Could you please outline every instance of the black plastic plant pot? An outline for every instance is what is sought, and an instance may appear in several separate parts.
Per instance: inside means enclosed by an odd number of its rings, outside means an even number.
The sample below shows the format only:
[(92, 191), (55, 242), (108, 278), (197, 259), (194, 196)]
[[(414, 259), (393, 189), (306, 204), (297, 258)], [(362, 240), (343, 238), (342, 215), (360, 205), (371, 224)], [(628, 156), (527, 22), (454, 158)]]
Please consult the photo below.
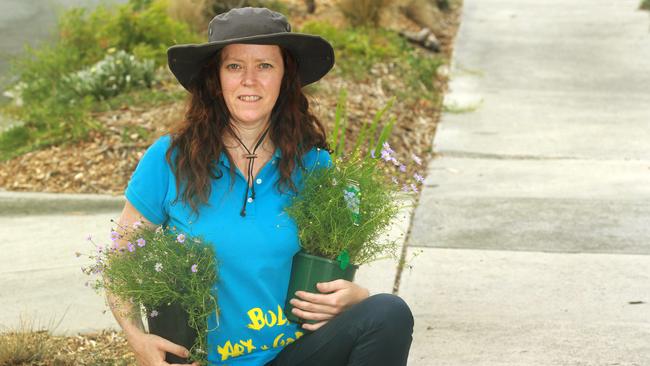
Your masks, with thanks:
[(349, 281), (353, 281), (358, 265), (348, 265), (343, 271), (339, 262), (308, 254), (300, 251), (293, 258), (292, 268), (284, 311), (287, 318), (292, 322), (296, 323), (315, 322), (302, 319), (294, 315), (291, 310), (294, 307), (288, 302), (295, 297), (295, 291), (305, 291), (315, 293), (319, 293), (315, 285), (320, 282), (327, 282), (339, 279), (344, 279)]
[[(176, 344), (184, 346), (188, 351), (192, 347), (197, 337), (197, 332), (192, 328), (188, 324), (189, 317), (187, 312), (177, 303), (172, 303), (168, 305), (162, 305), (156, 308), (157, 314), (155, 317), (151, 317), (151, 312), (147, 316), (149, 333), (157, 335), (170, 341)], [(167, 352), (165, 360), (167, 363), (186, 364), (192, 363), (185, 358), (180, 357)]]

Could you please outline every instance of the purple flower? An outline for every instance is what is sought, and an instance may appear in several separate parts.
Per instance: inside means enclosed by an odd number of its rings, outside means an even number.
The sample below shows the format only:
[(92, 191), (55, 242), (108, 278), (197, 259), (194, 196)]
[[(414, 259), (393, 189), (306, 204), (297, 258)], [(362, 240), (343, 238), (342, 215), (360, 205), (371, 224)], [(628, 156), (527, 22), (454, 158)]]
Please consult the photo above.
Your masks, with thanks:
[(417, 173), (415, 173), (414, 175), (414, 179), (415, 178), (417, 182), (422, 183), (424, 183), (424, 179), (423, 176)]
[(392, 158), (390, 152), (389, 152), (386, 150), (382, 150), (381, 153), (381, 158), (387, 162), (391, 161)]
[(409, 188), (405, 183), (402, 187), (402, 191), (405, 192), (409, 192)]
[(132, 225), (133, 228), (136, 229), (137, 229), (142, 226), (142, 222), (140, 221), (135, 221)]
[(192, 273), (196, 273), (198, 269), (197, 268), (197, 264), (193, 264), (191, 267), (191, 271)]
[(139, 247), (144, 247), (146, 243), (146, 241), (142, 238), (138, 238), (136, 242)]
[(402, 172), (406, 172), (406, 166), (404, 164), (400, 164), (399, 169)]
[(416, 164), (421, 165), (422, 163), (422, 162), (421, 158), (415, 155), (416, 154), (411, 154), (413, 155), (411, 156), (413, 160), (414, 160)]
[(370, 152), (372, 158), (376, 158), (375, 153), (375, 149), (372, 149)]
[(384, 151), (386, 151), (390, 154), (394, 153), (394, 150), (392, 150), (389, 144), (387, 143), (389, 142), (384, 142), (382, 146)]
[(120, 238), (120, 234), (117, 231), (113, 230), (112, 230), (110, 234), (111, 240), (114, 241), (118, 240)]
[(179, 243), (183, 244), (186, 238), (184, 234), (179, 234), (176, 239)]
[(135, 250), (135, 246), (130, 242), (128, 242), (127, 247), (128, 251), (130, 252), (134, 252)]
[(410, 185), (411, 189), (414, 193), (417, 193), (418, 191), (417, 186), (415, 184), (411, 183)]
[(156, 263), (154, 267), (155, 271), (157, 272), (161, 272), (163, 268), (163, 267), (162, 263)]
[(156, 310), (152, 310), (150, 313), (150, 317), (154, 318), (158, 316), (159, 314), (160, 313)]

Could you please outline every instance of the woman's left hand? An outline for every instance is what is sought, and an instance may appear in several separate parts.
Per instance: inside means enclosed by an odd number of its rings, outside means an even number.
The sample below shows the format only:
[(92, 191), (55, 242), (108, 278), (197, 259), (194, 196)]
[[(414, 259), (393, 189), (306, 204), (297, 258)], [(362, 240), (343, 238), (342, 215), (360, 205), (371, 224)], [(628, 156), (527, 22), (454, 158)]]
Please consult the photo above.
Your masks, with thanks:
[(318, 283), (317, 288), (320, 294), (301, 291), (297, 291), (295, 295), (299, 298), (290, 299), (290, 303), (295, 307), (292, 310), (293, 314), (305, 320), (317, 320), (314, 324), (304, 323), (302, 328), (312, 331), (320, 328), (331, 319), (353, 305), (357, 304), (369, 296), (368, 290), (359, 286), (352, 282), (341, 279), (329, 282)]

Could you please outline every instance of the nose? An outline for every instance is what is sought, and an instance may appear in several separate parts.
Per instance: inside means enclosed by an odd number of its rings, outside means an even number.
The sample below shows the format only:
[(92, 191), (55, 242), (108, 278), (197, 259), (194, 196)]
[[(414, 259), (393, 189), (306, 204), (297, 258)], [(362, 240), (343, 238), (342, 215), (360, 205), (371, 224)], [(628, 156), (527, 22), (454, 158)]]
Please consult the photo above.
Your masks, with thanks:
[(247, 86), (255, 85), (254, 84), (256, 80), (256, 74), (254, 68), (247, 68), (246, 67), (242, 76), (242, 85)]

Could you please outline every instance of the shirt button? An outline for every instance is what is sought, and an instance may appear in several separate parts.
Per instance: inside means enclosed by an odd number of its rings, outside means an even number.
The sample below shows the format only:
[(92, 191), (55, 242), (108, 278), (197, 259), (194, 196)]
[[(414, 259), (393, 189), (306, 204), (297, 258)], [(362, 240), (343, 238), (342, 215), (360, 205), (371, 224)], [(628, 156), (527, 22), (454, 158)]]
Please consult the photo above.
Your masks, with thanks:
[(258, 178), (256, 181), (257, 184), (261, 184), (262, 183), (262, 179)]
[(252, 203), (253, 202), (253, 198), (251, 197), (250, 196), (247, 200), (248, 203)]

